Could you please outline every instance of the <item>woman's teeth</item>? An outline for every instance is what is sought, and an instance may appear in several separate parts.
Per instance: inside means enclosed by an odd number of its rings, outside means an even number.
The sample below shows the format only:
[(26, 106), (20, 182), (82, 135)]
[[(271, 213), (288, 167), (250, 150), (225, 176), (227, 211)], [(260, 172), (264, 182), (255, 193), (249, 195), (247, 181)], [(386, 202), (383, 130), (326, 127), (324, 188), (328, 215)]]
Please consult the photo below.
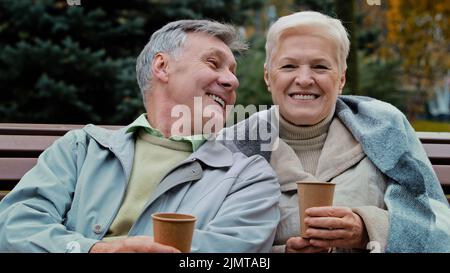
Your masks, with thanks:
[(300, 100), (313, 100), (317, 97), (314, 95), (305, 95), (295, 94), (291, 96), (292, 98)]

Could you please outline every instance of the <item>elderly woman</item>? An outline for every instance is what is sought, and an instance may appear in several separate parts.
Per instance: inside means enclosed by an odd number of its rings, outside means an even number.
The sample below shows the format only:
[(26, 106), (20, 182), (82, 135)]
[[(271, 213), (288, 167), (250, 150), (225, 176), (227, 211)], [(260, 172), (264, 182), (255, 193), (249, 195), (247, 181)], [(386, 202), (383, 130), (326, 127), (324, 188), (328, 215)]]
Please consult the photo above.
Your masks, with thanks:
[[(340, 96), (345, 83), (346, 61), (350, 43), (345, 29), (340, 21), (317, 12), (300, 12), (281, 18), (271, 26), (267, 35), (264, 78), (275, 105), (270, 110), (257, 113), (227, 131), (237, 133), (238, 140), (232, 143), (248, 155), (258, 153), (264, 155), (278, 175), (282, 193), (280, 203), (281, 217), (272, 251), (300, 252), (351, 251), (368, 249), (373, 252), (450, 252), (450, 210), (437, 178), (425, 153), (412, 128), (401, 112), (391, 105), (371, 98), (351, 96)], [(310, 239), (299, 238), (299, 215), (297, 203), (296, 181), (312, 181), (332, 182), (336, 184), (333, 207), (317, 207), (307, 210), (306, 222), (309, 226), (306, 233)], [(242, 141), (243, 136), (250, 135), (255, 131), (259, 132), (258, 141)], [(261, 133), (265, 124), (270, 124), (269, 138)], [(262, 141), (270, 138), (270, 148)]]

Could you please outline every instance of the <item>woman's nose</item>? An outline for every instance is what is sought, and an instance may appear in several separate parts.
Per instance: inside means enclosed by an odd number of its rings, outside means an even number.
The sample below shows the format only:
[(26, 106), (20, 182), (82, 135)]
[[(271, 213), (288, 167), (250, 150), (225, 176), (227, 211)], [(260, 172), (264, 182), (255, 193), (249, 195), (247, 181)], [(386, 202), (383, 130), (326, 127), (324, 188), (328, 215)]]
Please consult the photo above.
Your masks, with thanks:
[(309, 69), (306, 67), (300, 67), (296, 76), (295, 80), (296, 84), (300, 85), (302, 87), (306, 87), (312, 85), (314, 82), (310, 69)]

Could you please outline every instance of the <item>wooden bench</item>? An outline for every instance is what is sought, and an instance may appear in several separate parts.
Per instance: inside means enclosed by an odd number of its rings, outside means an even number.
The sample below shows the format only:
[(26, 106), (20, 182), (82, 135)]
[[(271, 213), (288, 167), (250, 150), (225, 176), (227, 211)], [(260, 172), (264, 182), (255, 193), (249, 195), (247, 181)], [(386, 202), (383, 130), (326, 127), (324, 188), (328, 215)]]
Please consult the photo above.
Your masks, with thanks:
[(448, 201), (450, 202), (450, 133), (421, 132), (417, 132), (417, 134), (422, 143), (427, 154), (437, 175)]
[[(68, 131), (74, 129), (82, 128), (84, 125), (42, 124), (26, 124), (0, 123), (0, 200), (14, 187), (24, 174), (36, 164), (38, 155), (49, 146), (57, 139), (63, 135)], [(418, 132), (418, 135), (436, 172), (442, 187), (450, 203), (450, 133), (440, 133)], [(117, 129), (123, 126), (102, 126), (109, 129)]]
[[(84, 125), (47, 124), (30, 124), (8, 123), (0, 123), (0, 200), (14, 187), (24, 174), (36, 164), (38, 156), (57, 139), (62, 136), (70, 130), (83, 128)], [(118, 129), (123, 126), (101, 126), (110, 129)]]

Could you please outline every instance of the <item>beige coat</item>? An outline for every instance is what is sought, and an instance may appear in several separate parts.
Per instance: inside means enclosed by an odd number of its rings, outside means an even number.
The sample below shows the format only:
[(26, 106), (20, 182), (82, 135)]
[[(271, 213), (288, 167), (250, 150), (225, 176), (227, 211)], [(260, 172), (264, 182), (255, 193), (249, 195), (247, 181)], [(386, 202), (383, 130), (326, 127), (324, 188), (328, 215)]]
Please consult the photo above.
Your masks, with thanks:
[(317, 170), (314, 176), (303, 171), (302, 165), (292, 148), (280, 139), (277, 149), (272, 152), (270, 163), (278, 175), (282, 193), (280, 201), (281, 219), (277, 229), (273, 250), (275, 252), (284, 252), (284, 245), (287, 239), (294, 236), (299, 236), (299, 217), (296, 187), (296, 181), (309, 180), (336, 182), (334, 201), (334, 206), (344, 206), (349, 207), (363, 219), (369, 236), (368, 249), (372, 252), (383, 252), (386, 246), (389, 223), (388, 214), (384, 201), (384, 195), (386, 188), (386, 178), (371, 162), (365, 155), (361, 146), (338, 119), (334, 118), (330, 126), (327, 137), (318, 162)]

